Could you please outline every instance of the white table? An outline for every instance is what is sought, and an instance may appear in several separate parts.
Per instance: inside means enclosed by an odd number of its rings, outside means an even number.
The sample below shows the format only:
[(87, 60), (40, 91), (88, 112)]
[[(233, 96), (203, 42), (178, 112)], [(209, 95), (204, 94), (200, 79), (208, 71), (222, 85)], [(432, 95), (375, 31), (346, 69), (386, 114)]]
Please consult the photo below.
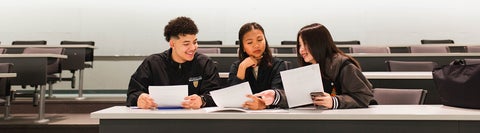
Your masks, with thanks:
[(141, 132), (192, 132), (196, 131), (201, 132), (228, 132), (232, 133), (241, 132), (367, 132), (371, 133), (396, 132), (421, 133), (429, 132), (452, 133), (467, 133), (480, 132), (480, 110), (458, 108), (439, 105), (374, 105), (369, 108), (353, 109), (325, 110), (317, 110), (310, 108), (296, 109), (292, 109), (279, 113), (241, 113), (234, 112), (224, 113), (207, 113), (202, 110), (190, 110), (186, 109), (176, 110), (153, 110), (133, 109), (122, 106), (117, 106), (98, 111), (91, 113), (91, 117), (100, 119), (100, 132), (113, 132), (118, 133)]

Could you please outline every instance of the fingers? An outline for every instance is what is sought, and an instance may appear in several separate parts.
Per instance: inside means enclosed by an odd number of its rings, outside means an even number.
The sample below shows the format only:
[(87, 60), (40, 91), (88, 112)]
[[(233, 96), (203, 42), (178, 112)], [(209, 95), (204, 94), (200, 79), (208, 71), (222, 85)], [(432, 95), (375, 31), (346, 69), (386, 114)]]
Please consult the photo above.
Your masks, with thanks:
[(182, 106), (183, 108), (192, 109), (198, 109), (200, 108), (202, 104), (201, 97), (195, 94), (194, 95), (188, 96), (184, 98), (186, 100), (182, 102)]
[(142, 94), (141, 94), (137, 100), (137, 105), (139, 108), (146, 109), (156, 108), (157, 106), (158, 105), (154, 102), (153, 98), (151, 98), (148, 94), (144, 93)]
[(254, 110), (258, 110), (265, 109), (266, 107), (265, 102), (261, 99), (256, 96), (249, 94), (248, 93), (247, 97), (253, 100), (249, 100), (245, 102), (242, 106), (243, 106), (243, 108)]

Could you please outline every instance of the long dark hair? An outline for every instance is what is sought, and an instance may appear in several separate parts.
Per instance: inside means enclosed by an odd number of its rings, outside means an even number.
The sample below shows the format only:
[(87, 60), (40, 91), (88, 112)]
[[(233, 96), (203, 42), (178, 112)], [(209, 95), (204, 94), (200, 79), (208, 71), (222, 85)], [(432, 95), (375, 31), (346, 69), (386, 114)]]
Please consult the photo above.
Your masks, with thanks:
[[(332, 62), (333, 57), (338, 54), (348, 57), (352, 62), (355, 66), (356, 65), (359, 69), (360, 67), (359, 63), (355, 59), (341, 51), (338, 47), (334, 44), (333, 39), (329, 31), (326, 27), (321, 24), (317, 23), (312, 24), (308, 25), (301, 28), (297, 35), (297, 42), (300, 42), (301, 38), (305, 46), (304, 48), (309, 51), (315, 60), (320, 66), (322, 75), (323, 78), (327, 68), (326, 63), (327, 59)], [(312, 64), (308, 62), (305, 62), (300, 52), (300, 45), (301, 44), (297, 43), (297, 58), (300, 65), (303, 66)]]
[(239, 47), (240, 45), (238, 53), (239, 60), (243, 61), (244, 59), (249, 57), (249, 56), (244, 50), (243, 42), (243, 38), (246, 33), (255, 29), (260, 30), (264, 36), (266, 46), (262, 57), (261, 62), (267, 63), (267, 64), (269, 67), (273, 65), (272, 64), (273, 57), (268, 44), (264, 30), (262, 26), (255, 22), (250, 22), (252, 23), (247, 23), (242, 26), (239, 31), (239, 43), (240, 41)]

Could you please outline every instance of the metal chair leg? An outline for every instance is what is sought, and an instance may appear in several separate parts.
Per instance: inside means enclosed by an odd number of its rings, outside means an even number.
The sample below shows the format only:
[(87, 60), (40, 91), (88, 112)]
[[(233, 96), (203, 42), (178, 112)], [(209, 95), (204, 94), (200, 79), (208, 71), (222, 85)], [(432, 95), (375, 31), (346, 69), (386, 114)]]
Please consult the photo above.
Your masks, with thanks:
[(6, 96), (5, 110), (4, 115), (4, 120), (8, 120), (12, 118), (12, 116), (10, 114), (11, 97), (10, 96)]

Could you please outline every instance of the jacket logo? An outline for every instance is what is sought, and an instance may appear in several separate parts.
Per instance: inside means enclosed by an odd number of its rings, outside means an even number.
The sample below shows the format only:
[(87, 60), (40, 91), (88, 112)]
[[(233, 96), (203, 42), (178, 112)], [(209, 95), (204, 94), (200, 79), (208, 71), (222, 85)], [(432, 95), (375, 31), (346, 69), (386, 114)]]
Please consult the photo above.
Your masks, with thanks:
[(200, 76), (196, 76), (198, 77), (191, 77), (189, 78), (189, 82), (193, 82), (192, 83), (195, 88), (197, 88), (200, 80), (202, 80), (202, 77)]

